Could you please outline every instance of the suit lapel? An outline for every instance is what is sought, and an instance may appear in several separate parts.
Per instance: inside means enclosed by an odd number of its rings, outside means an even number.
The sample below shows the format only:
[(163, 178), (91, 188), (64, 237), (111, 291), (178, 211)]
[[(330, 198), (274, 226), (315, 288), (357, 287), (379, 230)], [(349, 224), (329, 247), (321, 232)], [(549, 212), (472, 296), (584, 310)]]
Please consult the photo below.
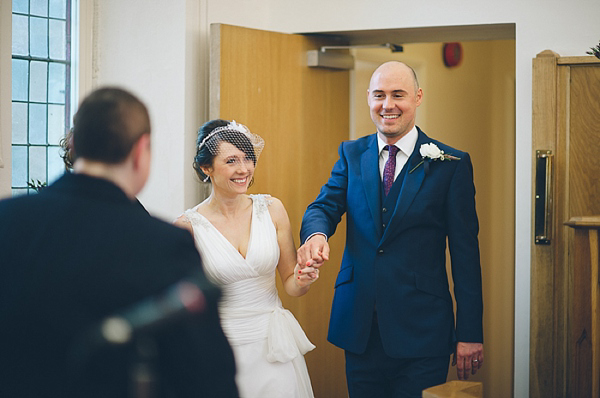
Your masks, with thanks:
[[(431, 140), (418, 128), (418, 138), (414, 149), (405, 166), (407, 169), (397, 203), (389, 225), (384, 232), (381, 241), (385, 241), (388, 237), (399, 229), (402, 219), (405, 215), (419, 190), (425, 178), (425, 169), (424, 165), (417, 166), (422, 159), (419, 150), (421, 145)], [(414, 169), (411, 174), (410, 171)]]
[(369, 147), (361, 156), (361, 174), (366, 197), (371, 214), (378, 232), (378, 236), (381, 236), (382, 232), (380, 203), (381, 203), (380, 173), (379, 172), (379, 157), (376, 133), (372, 137)]

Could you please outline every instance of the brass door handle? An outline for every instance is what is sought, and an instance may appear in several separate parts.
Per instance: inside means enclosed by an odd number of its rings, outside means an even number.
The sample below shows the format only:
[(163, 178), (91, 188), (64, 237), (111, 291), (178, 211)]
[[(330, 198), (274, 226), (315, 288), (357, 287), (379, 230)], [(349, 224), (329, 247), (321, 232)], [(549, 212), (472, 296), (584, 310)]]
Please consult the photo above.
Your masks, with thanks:
[(552, 236), (552, 222), (553, 188), (553, 155), (551, 150), (536, 150), (536, 157), (535, 195), (535, 204), (534, 208), (535, 214), (535, 244), (550, 244)]

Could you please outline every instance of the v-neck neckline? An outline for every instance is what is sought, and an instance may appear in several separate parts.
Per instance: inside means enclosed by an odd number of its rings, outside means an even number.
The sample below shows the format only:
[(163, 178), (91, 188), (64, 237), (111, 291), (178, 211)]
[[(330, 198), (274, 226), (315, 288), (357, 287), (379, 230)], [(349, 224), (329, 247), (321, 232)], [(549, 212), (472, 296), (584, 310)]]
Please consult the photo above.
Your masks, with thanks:
[(231, 249), (235, 252), (245, 261), (247, 261), (250, 251), (252, 242), (252, 237), (253, 225), (255, 217), (254, 197), (249, 196), (252, 202), (251, 216), (250, 225), (250, 235), (247, 244), (246, 254), (245, 256), (238, 250), (236, 248), (214, 225), (209, 219), (200, 213), (195, 208), (194, 212), (204, 219), (210, 225), (212, 229), (216, 231), (219, 236), (224, 240)]

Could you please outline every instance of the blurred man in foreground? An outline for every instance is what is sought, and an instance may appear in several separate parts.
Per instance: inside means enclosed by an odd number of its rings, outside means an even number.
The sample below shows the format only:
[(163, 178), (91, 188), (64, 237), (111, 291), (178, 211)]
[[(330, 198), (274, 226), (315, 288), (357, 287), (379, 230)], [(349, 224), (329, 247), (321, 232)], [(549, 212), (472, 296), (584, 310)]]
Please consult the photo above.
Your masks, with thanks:
[[(151, 157), (149, 113), (143, 103), (129, 92), (117, 88), (102, 88), (94, 92), (83, 101), (74, 119), (73, 142), (75, 155), (73, 173), (68, 173), (38, 194), (0, 201), (0, 397), (124, 397), (132, 395), (131, 366), (137, 356), (135, 338), (128, 344), (112, 344), (85, 338), (93, 335), (97, 324), (103, 319), (161, 294), (191, 274), (195, 274), (199, 286), (206, 291), (216, 289), (204, 279), (201, 261), (190, 233), (151, 217), (135, 201), (135, 195), (141, 191), (148, 177)], [(207, 296), (191, 304), (194, 313), (154, 328), (146, 334), (151, 350), (156, 384), (151, 393), (157, 397), (237, 397), (234, 379), (235, 367), (232, 352), (220, 327), (215, 300)], [(149, 307), (154, 312), (152, 321), (161, 321), (161, 306)], [(147, 326), (139, 317), (130, 326)]]

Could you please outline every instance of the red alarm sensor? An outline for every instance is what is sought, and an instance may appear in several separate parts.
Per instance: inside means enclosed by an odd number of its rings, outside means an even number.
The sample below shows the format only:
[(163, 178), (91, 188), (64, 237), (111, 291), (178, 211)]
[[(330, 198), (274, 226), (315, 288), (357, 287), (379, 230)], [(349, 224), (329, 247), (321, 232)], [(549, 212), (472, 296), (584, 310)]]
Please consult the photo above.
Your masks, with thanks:
[(457, 42), (451, 43), (445, 43), (443, 46), (443, 58), (445, 66), (450, 67), (454, 67), (459, 65), (462, 59), (462, 48), (461, 44)]

